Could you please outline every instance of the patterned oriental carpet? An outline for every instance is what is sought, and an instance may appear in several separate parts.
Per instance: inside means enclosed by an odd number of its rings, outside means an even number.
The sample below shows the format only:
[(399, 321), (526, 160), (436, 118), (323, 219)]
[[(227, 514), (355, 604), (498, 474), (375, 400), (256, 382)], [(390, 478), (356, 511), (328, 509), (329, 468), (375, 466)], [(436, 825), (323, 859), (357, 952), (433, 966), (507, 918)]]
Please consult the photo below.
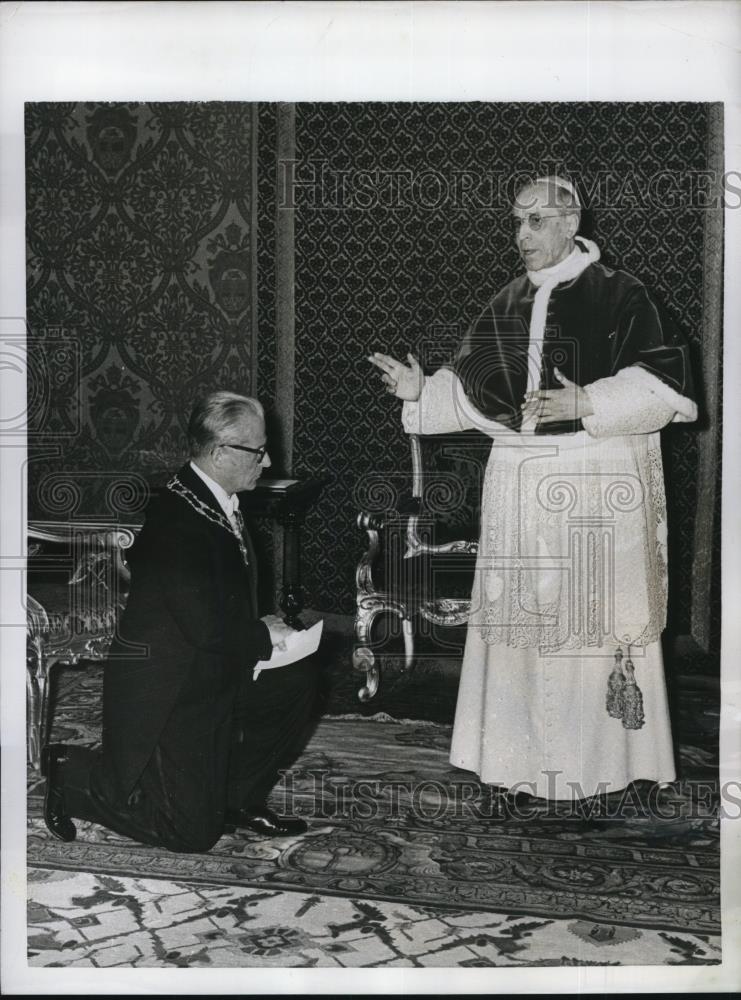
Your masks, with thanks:
[[(93, 873), (120, 878), (179, 880), (188, 884), (278, 890), (469, 910), (604, 922), (619, 928), (648, 928), (710, 936), (719, 933), (719, 843), (717, 814), (703, 790), (712, 780), (714, 762), (710, 751), (686, 746), (682, 753), (684, 780), (665, 809), (673, 818), (659, 819), (645, 814), (645, 796), (634, 789), (592, 802), (592, 817), (581, 814), (572, 805), (532, 799), (510, 803), (447, 762), (450, 725), (423, 721), (402, 721), (383, 714), (368, 719), (355, 716), (323, 717), (304, 753), (272, 793), (275, 807), (307, 818), (310, 830), (303, 838), (265, 841), (248, 834), (225, 835), (208, 855), (178, 855), (143, 846), (88, 823), (78, 823), (78, 838), (73, 844), (60, 844), (47, 834), (41, 816), (42, 780), (30, 774), (28, 861), (33, 868)], [(65, 681), (55, 716), (54, 739), (90, 744), (99, 736), (101, 668), (92, 666)]]

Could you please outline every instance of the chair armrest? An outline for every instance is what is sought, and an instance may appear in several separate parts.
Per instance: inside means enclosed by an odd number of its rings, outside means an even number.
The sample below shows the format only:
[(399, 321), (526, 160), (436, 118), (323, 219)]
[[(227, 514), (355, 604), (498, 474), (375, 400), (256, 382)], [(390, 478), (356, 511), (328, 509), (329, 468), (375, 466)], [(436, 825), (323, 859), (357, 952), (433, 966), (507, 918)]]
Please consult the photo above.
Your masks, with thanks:
[(28, 574), (27, 625), (29, 639), (43, 641), (47, 654), (60, 662), (75, 662), (82, 657), (98, 658), (104, 655), (115, 632), (118, 615), (126, 600), (130, 575), (124, 554), (134, 541), (139, 525), (73, 521), (68, 523), (52, 522), (30, 522), (28, 526)]
[(407, 549), (404, 558), (411, 558), (425, 554), (465, 554), (474, 556), (478, 554), (479, 546), (478, 541), (463, 539), (456, 539), (445, 543), (433, 544), (426, 542), (420, 537), (419, 530), (420, 517), (413, 516), (409, 518), (407, 529)]

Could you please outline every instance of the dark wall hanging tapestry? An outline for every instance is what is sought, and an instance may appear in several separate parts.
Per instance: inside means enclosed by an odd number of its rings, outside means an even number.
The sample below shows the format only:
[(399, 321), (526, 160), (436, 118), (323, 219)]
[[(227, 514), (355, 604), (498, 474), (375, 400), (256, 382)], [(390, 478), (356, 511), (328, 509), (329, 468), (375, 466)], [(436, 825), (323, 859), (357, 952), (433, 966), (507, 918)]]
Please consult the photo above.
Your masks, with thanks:
[(186, 454), (184, 426), (195, 398), (216, 386), (249, 393), (255, 389), (256, 333), (255, 254), (256, 108), (248, 103), (152, 103), (35, 103), (26, 106), (27, 314), (29, 337), (29, 511), (31, 517), (136, 516), (149, 483), (158, 483)]

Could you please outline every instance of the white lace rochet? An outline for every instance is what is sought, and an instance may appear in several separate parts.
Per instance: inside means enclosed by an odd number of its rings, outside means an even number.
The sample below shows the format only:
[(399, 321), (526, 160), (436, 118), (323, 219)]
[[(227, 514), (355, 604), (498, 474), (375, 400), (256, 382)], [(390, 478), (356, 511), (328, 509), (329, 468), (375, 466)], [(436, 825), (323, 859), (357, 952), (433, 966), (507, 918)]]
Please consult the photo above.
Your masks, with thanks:
[(402, 420), (407, 433), (448, 433), (476, 428), (492, 437), (492, 449), (483, 486), (480, 545), (472, 596), (471, 624), (485, 643), (555, 650), (567, 648), (650, 644), (658, 639), (665, 624), (667, 580), (665, 500), (658, 429), (673, 419), (675, 409), (650, 387), (654, 376), (625, 369), (614, 379), (600, 379), (592, 396), (594, 415), (584, 420), (585, 430), (572, 435), (533, 435), (514, 432), (483, 416), (470, 404), (456, 375), (446, 368), (427, 378), (419, 402), (403, 404)]

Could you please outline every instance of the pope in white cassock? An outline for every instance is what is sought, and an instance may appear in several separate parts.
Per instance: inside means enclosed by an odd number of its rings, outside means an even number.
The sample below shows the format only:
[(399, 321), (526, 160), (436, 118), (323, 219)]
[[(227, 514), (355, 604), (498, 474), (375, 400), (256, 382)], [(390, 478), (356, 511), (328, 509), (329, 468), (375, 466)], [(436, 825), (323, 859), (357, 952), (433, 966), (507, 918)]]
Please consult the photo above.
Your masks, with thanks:
[(426, 377), (411, 354), (405, 364), (379, 352), (371, 356), (389, 392), (404, 400), (402, 419), (407, 433), (432, 434), (477, 429), (493, 439), (483, 487), (480, 540), (450, 756), (453, 765), (476, 772), (484, 782), (551, 799), (574, 799), (617, 791), (640, 779), (664, 783), (676, 779), (660, 637), (665, 624), (667, 584), (666, 514), (659, 430), (670, 422), (696, 420), (687, 348), (653, 304), (643, 284), (629, 274), (604, 267), (596, 244), (577, 236), (580, 219), (579, 197), (569, 181), (547, 176), (520, 190), (513, 208), (515, 239), (527, 271), (496, 294), (464, 339), (453, 364)]

